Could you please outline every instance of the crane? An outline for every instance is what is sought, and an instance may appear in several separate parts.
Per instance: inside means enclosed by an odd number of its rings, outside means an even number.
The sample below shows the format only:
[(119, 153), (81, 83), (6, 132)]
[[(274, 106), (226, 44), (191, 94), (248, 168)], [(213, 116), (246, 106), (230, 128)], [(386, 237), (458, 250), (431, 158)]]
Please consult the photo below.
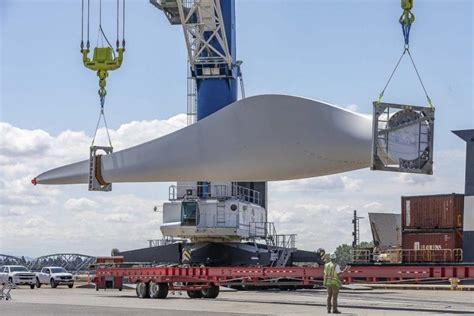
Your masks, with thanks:
[[(180, 25), (183, 31), (188, 58), (188, 114), (190, 126), (161, 138), (115, 153), (105, 147), (92, 149), (88, 160), (50, 170), (33, 179), (34, 184), (59, 184), (88, 183), (91, 191), (110, 191), (113, 182), (179, 181), (169, 189), (169, 201), (163, 204), (163, 224), (159, 227), (168, 241), (183, 238), (186, 242), (163, 250), (168, 258), (176, 258), (176, 251), (180, 252), (180, 262), (213, 265), (273, 265), (284, 266), (293, 260), (292, 254), (296, 252), (294, 234), (278, 234), (273, 224), (268, 221), (267, 194), (267, 181), (296, 179), (331, 174), (368, 167), (371, 163), (370, 148), (379, 150), (372, 157), (375, 162), (398, 162), (401, 167), (390, 167), (392, 171), (431, 173), (433, 112), (420, 107), (406, 106), (398, 108), (395, 115), (386, 109), (397, 107), (392, 104), (373, 114), (375, 121), (324, 102), (283, 95), (264, 95), (245, 98), (241, 67), (242, 63), (236, 55), (235, 0), (150, 0), (151, 4), (163, 12), (171, 25)], [(405, 39), (404, 56), (408, 51), (407, 40), (413, 18), (406, 0), (402, 0), (403, 15), (400, 19)], [(418, 144), (400, 144), (405, 138), (398, 135), (416, 136), (413, 125), (418, 133)], [(320, 254), (305, 254), (305, 260), (320, 260)], [(237, 101), (240, 80), (242, 100)], [(95, 153), (101, 149), (107, 153), (104, 157)], [(380, 106), (386, 106), (378, 100), (373, 107)], [(233, 254), (222, 259), (221, 253)], [(118, 65), (119, 59), (109, 60)], [(105, 56), (111, 50), (104, 48)], [(377, 164), (373, 169), (382, 170)]]

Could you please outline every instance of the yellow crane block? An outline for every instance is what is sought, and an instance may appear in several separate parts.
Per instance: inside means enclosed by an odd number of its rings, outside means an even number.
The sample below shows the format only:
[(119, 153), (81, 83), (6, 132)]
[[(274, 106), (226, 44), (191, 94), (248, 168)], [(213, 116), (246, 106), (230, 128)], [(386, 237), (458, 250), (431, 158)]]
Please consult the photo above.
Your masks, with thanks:
[(121, 66), (123, 59), (123, 55), (126, 48), (117, 48), (118, 55), (114, 58), (112, 52), (112, 47), (96, 47), (94, 50), (92, 61), (89, 57), (89, 49), (82, 49), (81, 52), (83, 56), (83, 63), (86, 68), (96, 71), (99, 78), (99, 95), (104, 98), (106, 94), (105, 86), (106, 88), (106, 79), (108, 76), (108, 71), (112, 71), (117, 69)]
[(413, 7), (413, 0), (401, 0), (401, 7), (404, 11), (399, 19), (400, 23), (407, 25), (409, 24), (413, 24), (415, 20), (415, 17), (411, 11), (411, 10)]

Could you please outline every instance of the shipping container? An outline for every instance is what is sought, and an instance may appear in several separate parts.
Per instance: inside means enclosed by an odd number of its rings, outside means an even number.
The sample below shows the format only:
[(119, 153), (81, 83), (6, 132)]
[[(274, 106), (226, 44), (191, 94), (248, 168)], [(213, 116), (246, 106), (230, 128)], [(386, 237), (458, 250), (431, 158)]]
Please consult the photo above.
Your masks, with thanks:
[(455, 193), (447, 195), (411, 196), (401, 197), (402, 221), (402, 229), (438, 229), (442, 228), (447, 229), (461, 229), (463, 224), (464, 195)]
[(449, 232), (432, 232), (428, 233), (424, 232), (402, 232), (403, 262), (441, 262), (462, 261), (462, 231), (458, 230), (452, 230)]

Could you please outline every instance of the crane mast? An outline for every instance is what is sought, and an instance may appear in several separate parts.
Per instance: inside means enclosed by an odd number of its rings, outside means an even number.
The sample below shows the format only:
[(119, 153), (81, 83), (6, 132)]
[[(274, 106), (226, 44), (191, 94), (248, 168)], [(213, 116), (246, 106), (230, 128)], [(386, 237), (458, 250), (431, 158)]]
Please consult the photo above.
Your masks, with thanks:
[(188, 56), (190, 71), (190, 77), (195, 81), (197, 101), (197, 120), (202, 119), (237, 100), (237, 80), (240, 73), (240, 63), (236, 63), (235, 18), (235, 0), (149, 0), (153, 5), (164, 12), (171, 25), (182, 25)]
[[(203, 119), (219, 110), (236, 102), (238, 97), (238, 82), (241, 86), (241, 96), (245, 98), (241, 68), (242, 61), (237, 61), (236, 56), (235, 0), (149, 0), (153, 5), (164, 13), (171, 25), (181, 25), (187, 50), (188, 68), (187, 95), (188, 125)], [(174, 198), (163, 206), (164, 217), (181, 209), (181, 214), (189, 213), (191, 217), (198, 213), (200, 220), (192, 221), (181, 218), (181, 224), (164, 223), (161, 228), (163, 235), (173, 237), (184, 237), (196, 241), (237, 241), (243, 239), (268, 237), (266, 198), (267, 186), (266, 182), (234, 182), (230, 180), (225, 182), (200, 181), (196, 182), (178, 182), (176, 188), (172, 188)], [(227, 231), (236, 209), (242, 207), (238, 212), (252, 211), (252, 215), (244, 221), (253, 221), (255, 233), (251, 236), (248, 230), (235, 230), (234, 234)], [(254, 258), (254, 249), (245, 253)], [(209, 212), (209, 207), (214, 208), (211, 203), (216, 203), (216, 209)], [(210, 216), (208, 224), (204, 224), (206, 216)], [(192, 223), (193, 228), (188, 227)]]

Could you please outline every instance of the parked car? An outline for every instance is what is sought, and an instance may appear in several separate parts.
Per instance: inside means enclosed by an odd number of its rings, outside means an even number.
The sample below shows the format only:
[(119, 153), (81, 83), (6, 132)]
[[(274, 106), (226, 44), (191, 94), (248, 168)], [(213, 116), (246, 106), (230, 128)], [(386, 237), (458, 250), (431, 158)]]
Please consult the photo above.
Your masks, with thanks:
[(16, 285), (29, 285), (31, 289), (34, 289), (36, 284), (36, 278), (35, 274), (29, 271), (25, 266), (17, 265), (6, 265), (0, 267), (0, 283), (3, 284), (9, 282)]
[(44, 267), (40, 272), (36, 273), (36, 285), (39, 289), (42, 284), (50, 284), (52, 288), (56, 288), (59, 285), (66, 285), (70, 288), (72, 288), (74, 284), (73, 274), (67, 272), (64, 268), (60, 267)]

